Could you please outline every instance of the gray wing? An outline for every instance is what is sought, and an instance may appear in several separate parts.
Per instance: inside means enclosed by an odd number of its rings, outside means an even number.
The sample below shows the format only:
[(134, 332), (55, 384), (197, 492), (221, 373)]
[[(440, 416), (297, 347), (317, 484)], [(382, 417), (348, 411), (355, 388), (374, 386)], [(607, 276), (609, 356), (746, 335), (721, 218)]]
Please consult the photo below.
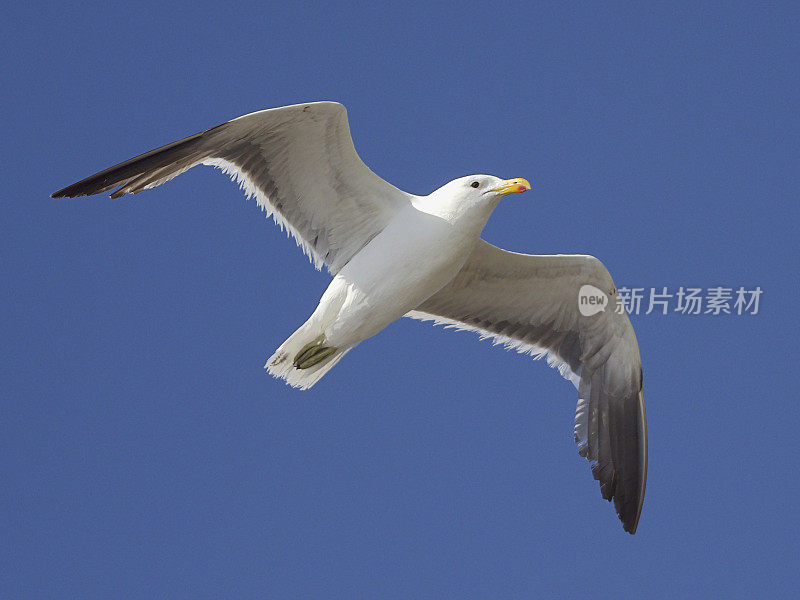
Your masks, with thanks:
[[(462, 329), (471, 329), (519, 351), (544, 357), (578, 388), (579, 396), (575, 421), (575, 437), (581, 455), (592, 461), (592, 472), (600, 484), (603, 498), (612, 500), (626, 532), (635, 533), (641, 512), (645, 488), (647, 464), (647, 439), (640, 356), (635, 334), (625, 311), (616, 312), (616, 290), (608, 272), (599, 260), (591, 256), (577, 255), (535, 256), (504, 251), (481, 240), (463, 268), (453, 281), (407, 316), (449, 324)], [(579, 291), (583, 285), (592, 285), (607, 294), (609, 309), (585, 317), (578, 308)]]
[(359, 158), (354, 148), (344, 107), (335, 102), (316, 102), (255, 112), (151, 151), (109, 168), (52, 194), (53, 198), (92, 195), (118, 188), (111, 194), (112, 198), (158, 186), (198, 164), (217, 166), (230, 175), (282, 227), (286, 227), (319, 269), (323, 263), (334, 274), (378, 233), (409, 200), (410, 195), (394, 187), (373, 173)]

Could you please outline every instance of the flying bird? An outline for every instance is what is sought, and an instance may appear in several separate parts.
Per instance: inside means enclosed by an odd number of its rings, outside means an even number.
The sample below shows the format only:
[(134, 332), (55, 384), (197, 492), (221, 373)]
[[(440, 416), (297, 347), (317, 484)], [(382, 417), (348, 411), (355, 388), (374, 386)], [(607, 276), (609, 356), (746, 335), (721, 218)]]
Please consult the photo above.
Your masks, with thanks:
[[(311, 387), (351, 349), (402, 316), (473, 330), (513, 349), (546, 359), (579, 390), (574, 432), (580, 454), (590, 460), (603, 497), (613, 502), (626, 532), (635, 533), (642, 509), (647, 470), (647, 439), (640, 356), (635, 334), (625, 311), (611, 308), (619, 303), (613, 280), (599, 259), (586, 255), (530, 255), (504, 251), (479, 238), (488, 218), (503, 197), (531, 189), (524, 178), (504, 179), (488, 175), (470, 175), (447, 183), (427, 196), (417, 196), (400, 190), (377, 176), (359, 159), (352, 142), (345, 107), (335, 102), (312, 102), (251, 113), (122, 162), (52, 194), (53, 198), (90, 195), (111, 191), (112, 199), (158, 186), (199, 164), (212, 165), (230, 175), (281, 226), (290, 232), (318, 269), (325, 265), (333, 277), (312, 315), (267, 359), (266, 370), (301, 390)], [(583, 286), (602, 292), (608, 301), (608, 310), (580, 311), (578, 296)]]

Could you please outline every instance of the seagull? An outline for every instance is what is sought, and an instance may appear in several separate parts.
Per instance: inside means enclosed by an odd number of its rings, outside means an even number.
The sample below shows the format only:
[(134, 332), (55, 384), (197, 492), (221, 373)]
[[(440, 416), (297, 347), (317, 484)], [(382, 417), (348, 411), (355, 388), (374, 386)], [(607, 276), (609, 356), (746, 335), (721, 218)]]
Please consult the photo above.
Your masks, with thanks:
[[(626, 532), (635, 534), (642, 509), (647, 471), (647, 436), (640, 353), (630, 320), (621, 305), (610, 273), (598, 259), (587, 255), (529, 255), (502, 250), (479, 238), (490, 215), (503, 197), (531, 189), (527, 179), (474, 175), (453, 180), (424, 197), (402, 191), (377, 176), (359, 158), (352, 143), (346, 109), (336, 102), (313, 102), (254, 112), (124, 161), (52, 194), (52, 198), (91, 195), (111, 191), (111, 199), (158, 186), (199, 164), (215, 166), (227, 174), (282, 228), (286, 228), (318, 270), (324, 265), (333, 278), (310, 317), (266, 360), (267, 372), (302, 390), (311, 387), (354, 347), (403, 316), (474, 331), (498, 344), (546, 360), (578, 389), (574, 435), (580, 454), (590, 461), (603, 498), (612, 502)], [(603, 306), (587, 311), (578, 304), (584, 289), (594, 290)]]

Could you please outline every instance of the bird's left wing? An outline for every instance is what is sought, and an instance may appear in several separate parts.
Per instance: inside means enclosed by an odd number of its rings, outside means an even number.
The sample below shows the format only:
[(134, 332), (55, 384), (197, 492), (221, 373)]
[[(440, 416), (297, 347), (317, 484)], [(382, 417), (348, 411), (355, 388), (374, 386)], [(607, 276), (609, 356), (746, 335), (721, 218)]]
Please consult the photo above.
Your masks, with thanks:
[(394, 187), (373, 173), (359, 158), (352, 142), (345, 107), (335, 102), (315, 102), (255, 112), (151, 151), (109, 168), (52, 194), (53, 198), (91, 195), (115, 189), (112, 198), (158, 186), (198, 164), (217, 166), (233, 177), (249, 196), (255, 196), (259, 204), (282, 226), (286, 226), (318, 269), (324, 263), (334, 274), (387, 225), (396, 213), (409, 203), (410, 195)]
[[(633, 329), (625, 311), (616, 312), (617, 294), (611, 277), (600, 261), (591, 256), (577, 255), (536, 256), (509, 252), (480, 240), (464, 267), (453, 281), (407, 316), (473, 330), (517, 350), (543, 356), (578, 387), (579, 395), (575, 421), (575, 438), (581, 454), (591, 461), (594, 477), (599, 480), (603, 497), (614, 503), (625, 530), (632, 534), (636, 531), (644, 498), (647, 464), (647, 438), (640, 355)], [(584, 285), (592, 286), (606, 295), (605, 310), (586, 316), (579, 309), (579, 295)]]

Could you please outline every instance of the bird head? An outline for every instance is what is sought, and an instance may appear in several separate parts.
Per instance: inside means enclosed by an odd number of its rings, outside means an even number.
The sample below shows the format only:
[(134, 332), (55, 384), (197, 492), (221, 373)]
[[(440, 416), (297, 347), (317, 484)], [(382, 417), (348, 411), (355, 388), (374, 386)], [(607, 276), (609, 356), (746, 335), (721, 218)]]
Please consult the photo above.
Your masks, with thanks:
[(521, 193), (531, 189), (530, 183), (525, 178), (503, 179), (489, 175), (482, 175), (478, 174), (456, 179), (439, 188), (428, 197), (435, 205), (439, 214), (453, 218), (471, 215), (487, 218), (503, 197), (515, 193)]

